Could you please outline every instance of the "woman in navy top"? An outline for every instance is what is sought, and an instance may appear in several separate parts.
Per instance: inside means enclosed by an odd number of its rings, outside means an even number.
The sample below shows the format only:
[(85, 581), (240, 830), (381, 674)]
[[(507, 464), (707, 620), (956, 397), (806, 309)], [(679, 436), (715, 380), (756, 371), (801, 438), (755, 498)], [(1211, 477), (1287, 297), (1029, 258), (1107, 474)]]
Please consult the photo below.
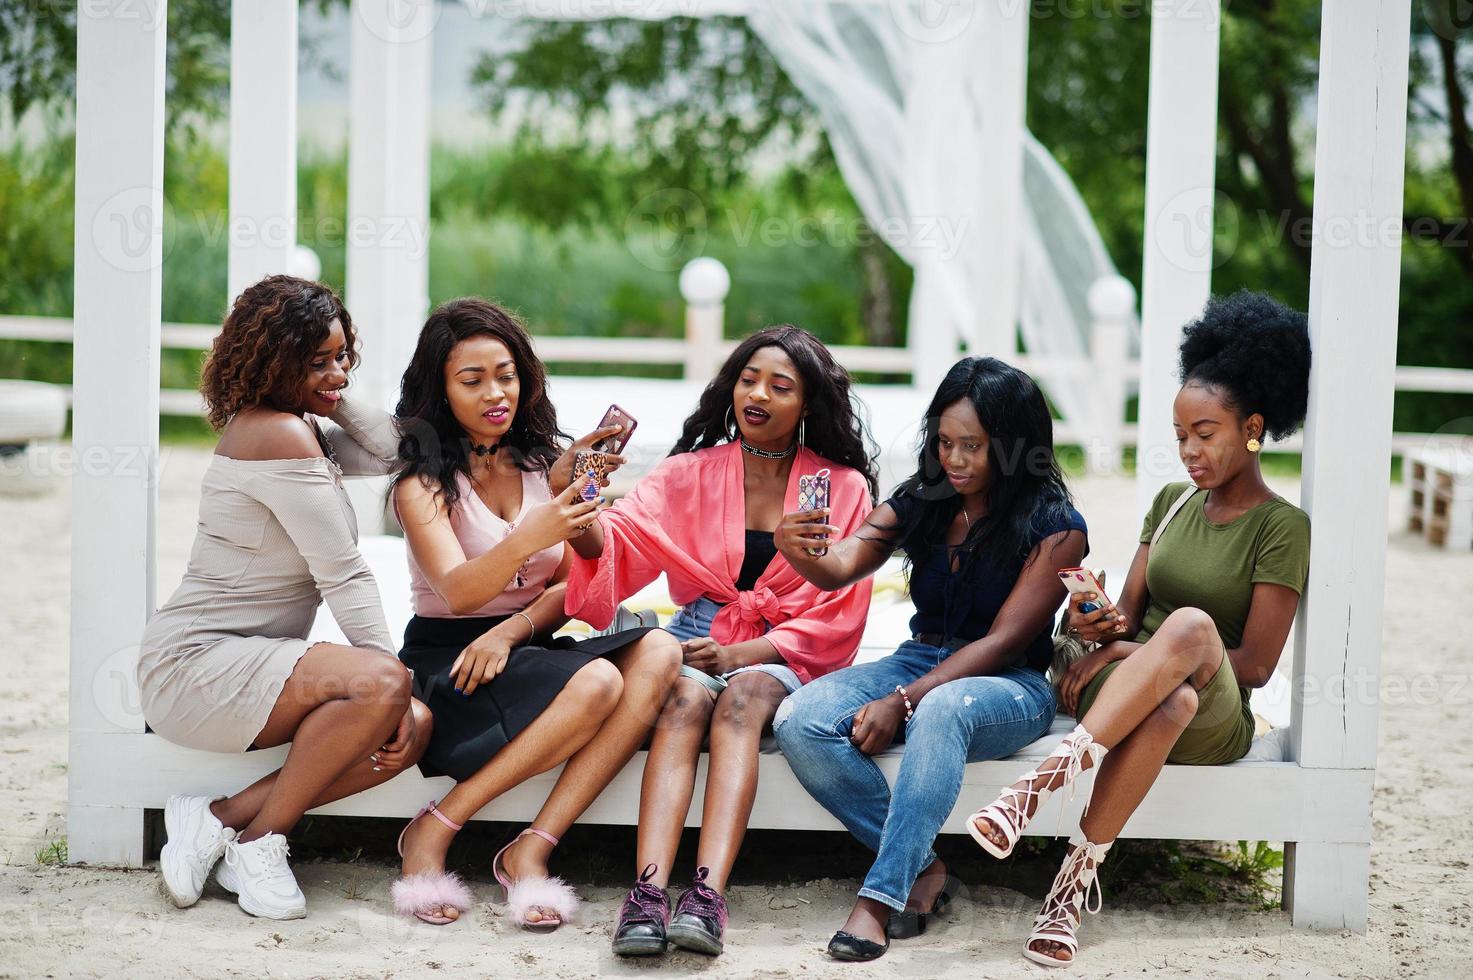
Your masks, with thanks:
[[(778, 740), (800, 782), (876, 856), (847, 922), (829, 943), (829, 954), (844, 960), (872, 960), (886, 951), (890, 939), (916, 935), (945, 903), (946, 868), (930, 847), (958, 797), (965, 763), (1007, 756), (1046, 733), (1056, 712), (1054, 696), (1045, 674), (1051, 659), (1053, 618), (1065, 595), (1056, 570), (1079, 564), (1087, 553), (1086, 525), (1071, 501), (1054, 456), (1051, 417), (1042, 393), (1028, 375), (994, 358), (963, 358), (948, 372), (928, 407), (917, 471), (852, 536), (831, 544), (823, 557), (809, 555), (840, 529), (827, 524), (824, 510), (787, 515), (775, 534), (778, 549), (801, 574), (823, 589), (841, 588), (874, 573), (895, 550), (903, 550), (916, 613), (911, 622), (913, 636), (888, 657), (825, 675), (787, 699), (773, 723)], [(893, 791), (872, 758), (898, 740), (908, 744)]]

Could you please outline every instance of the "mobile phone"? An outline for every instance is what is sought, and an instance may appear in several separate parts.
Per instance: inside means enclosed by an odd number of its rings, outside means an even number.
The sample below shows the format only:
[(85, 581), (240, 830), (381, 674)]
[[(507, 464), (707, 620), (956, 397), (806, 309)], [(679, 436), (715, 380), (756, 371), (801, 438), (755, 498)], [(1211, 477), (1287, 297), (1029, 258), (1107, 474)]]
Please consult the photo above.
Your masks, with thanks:
[[(824, 509), (830, 507), (830, 470), (826, 468), (815, 474), (799, 476), (797, 509), (802, 512)], [(827, 547), (804, 549), (812, 557), (822, 557), (827, 554)]]
[(603, 428), (613, 425), (622, 425), (622, 432), (606, 438), (595, 444), (595, 449), (614, 454), (622, 454), (638, 424), (637, 420), (621, 407), (616, 404), (610, 404), (597, 428)]
[[(573, 482), (579, 486), (579, 497), (585, 501), (596, 500), (602, 493), (602, 483), (607, 473), (605, 453), (594, 450), (579, 450), (574, 457), (572, 472)], [(593, 481), (585, 480), (590, 473), (595, 477)]]
[(1093, 593), (1098, 596), (1101, 602), (1088, 601), (1081, 603), (1078, 610), (1082, 613), (1091, 613), (1103, 607), (1100, 603), (1109, 601), (1102, 584), (1104, 576), (1103, 570), (1094, 571), (1081, 567), (1062, 568), (1057, 572), (1070, 594), (1081, 593)]

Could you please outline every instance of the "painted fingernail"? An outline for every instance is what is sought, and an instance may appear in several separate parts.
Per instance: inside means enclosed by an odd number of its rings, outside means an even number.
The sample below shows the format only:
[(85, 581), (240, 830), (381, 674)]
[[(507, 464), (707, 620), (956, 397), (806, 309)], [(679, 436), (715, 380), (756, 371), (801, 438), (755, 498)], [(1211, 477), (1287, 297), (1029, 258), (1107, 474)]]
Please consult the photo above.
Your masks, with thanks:
[(372, 767), (372, 771), (377, 772), (382, 771), (382, 767), (377, 765)]
[(462, 688), (456, 687), (454, 689), (455, 693), (459, 694), (463, 693), (461, 689)]

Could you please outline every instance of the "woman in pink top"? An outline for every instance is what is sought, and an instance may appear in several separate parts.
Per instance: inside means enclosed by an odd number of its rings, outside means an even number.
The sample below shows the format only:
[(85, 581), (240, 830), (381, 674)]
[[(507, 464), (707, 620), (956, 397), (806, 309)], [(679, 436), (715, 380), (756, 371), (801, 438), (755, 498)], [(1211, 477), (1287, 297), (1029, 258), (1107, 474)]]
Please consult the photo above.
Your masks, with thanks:
[[(669, 457), (571, 544), (578, 555), (568, 581), (566, 612), (597, 626), (611, 620), (617, 603), (664, 573), (680, 611), (666, 628), (682, 640), (684, 669), (659, 720), (644, 772), (636, 864), (641, 872), (621, 911), (612, 946), (618, 955), (659, 954), (670, 944), (709, 954), (720, 953), (727, 909), (723, 895), (755, 799), (759, 739), (782, 700), (812, 678), (851, 664), (866, 622), (870, 593), (869, 579), (832, 592), (819, 591), (777, 554), (773, 533), (785, 514), (798, 511), (798, 478), (827, 470), (831, 480), (831, 523), (847, 536), (863, 522), (873, 504), (876, 479), (863, 425), (851, 401), (850, 378), (818, 339), (806, 331), (787, 325), (765, 329), (742, 342), (708, 385)], [(709, 730), (710, 760), (695, 881), (681, 896), (672, 920), (665, 888), (694, 789), (696, 764)]]
[[(419, 767), (427, 775), (450, 775), (458, 784), (414, 819), (401, 837), (403, 876), (392, 888), (397, 910), (439, 925), (452, 921), (472, 903), (465, 886), (443, 868), (448, 847), (462, 824), (498, 795), (566, 761), (564, 770), (533, 824), (492, 860), (516, 922), (528, 928), (552, 929), (568, 919), (577, 902), (569, 886), (546, 874), (552, 847), (644, 742), (679, 668), (679, 645), (663, 630), (637, 629), (577, 642), (551, 635), (567, 621), (562, 601), (570, 556), (564, 543), (594, 519), (599, 504), (580, 500), (577, 485), (551, 497), (546, 475), (565, 440), (546, 395), (545, 370), (520, 323), (484, 299), (461, 299), (442, 305), (427, 320), (405, 377), (397, 413), (403, 434), (393, 501), (408, 543), (414, 609), (400, 657), (414, 674), (414, 687), (435, 718), (435, 730)], [(572, 444), (579, 449), (617, 431), (599, 430)]]

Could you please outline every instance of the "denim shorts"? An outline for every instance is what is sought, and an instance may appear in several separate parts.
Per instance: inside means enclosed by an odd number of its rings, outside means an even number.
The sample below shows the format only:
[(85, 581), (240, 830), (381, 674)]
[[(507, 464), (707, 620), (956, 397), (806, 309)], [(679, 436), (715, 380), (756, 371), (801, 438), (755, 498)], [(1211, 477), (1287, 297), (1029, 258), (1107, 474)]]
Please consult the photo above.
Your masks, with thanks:
[[(713, 619), (723, 606), (704, 596), (679, 609), (664, 629), (682, 641), (709, 636)], [(788, 695), (800, 689), (802, 682), (794, 671), (784, 663), (762, 663), (741, 667), (722, 675), (717, 680), (724, 682), (741, 673), (754, 672), (766, 674), (779, 682)], [(682, 666), (681, 675), (691, 677), (704, 683), (716, 693), (726, 686), (722, 682), (719, 688), (709, 682), (713, 680), (710, 676), (689, 666)]]

